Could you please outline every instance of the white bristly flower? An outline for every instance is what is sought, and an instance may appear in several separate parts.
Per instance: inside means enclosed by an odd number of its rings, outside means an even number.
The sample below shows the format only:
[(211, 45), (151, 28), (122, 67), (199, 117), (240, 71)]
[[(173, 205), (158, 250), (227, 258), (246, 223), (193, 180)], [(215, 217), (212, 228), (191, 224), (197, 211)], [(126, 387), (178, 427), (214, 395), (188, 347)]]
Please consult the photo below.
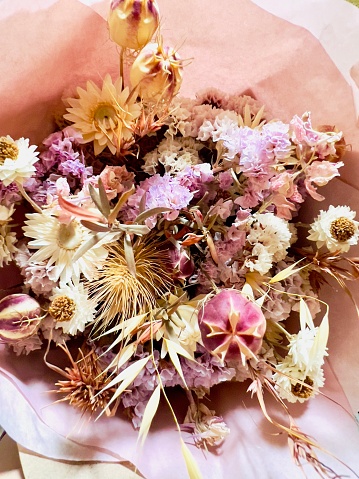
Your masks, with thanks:
[(338, 251), (342, 253), (348, 252), (350, 246), (358, 244), (359, 232), (359, 223), (354, 220), (356, 212), (351, 210), (348, 206), (336, 206), (331, 205), (327, 211), (321, 210), (320, 213), (311, 226), (309, 233), (308, 239), (316, 242), (318, 248), (326, 246), (330, 252), (334, 252)]

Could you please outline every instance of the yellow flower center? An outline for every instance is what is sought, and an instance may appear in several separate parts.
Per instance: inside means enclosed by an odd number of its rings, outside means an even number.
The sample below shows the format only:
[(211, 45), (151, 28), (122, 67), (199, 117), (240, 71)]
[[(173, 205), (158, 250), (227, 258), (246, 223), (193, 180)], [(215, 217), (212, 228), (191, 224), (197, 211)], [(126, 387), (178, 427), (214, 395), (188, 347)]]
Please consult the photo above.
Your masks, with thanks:
[(304, 399), (308, 398), (313, 395), (313, 390), (311, 389), (313, 385), (314, 384), (312, 379), (307, 376), (303, 382), (304, 383), (311, 387), (304, 386), (306, 385), (300, 383), (296, 383), (294, 386), (292, 383), (291, 390), (292, 394), (300, 398)]
[(95, 122), (96, 126), (100, 125), (106, 129), (110, 129), (118, 124), (118, 115), (116, 110), (113, 105), (105, 103), (100, 103), (102, 104), (97, 105), (95, 109), (92, 114), (94, 123)]
[(5, 137), (0, 137), (0, 164), (3, 164), (6, 158), (7, 159), (16, 160), (18, 156), (19, 152), (19, 149), (15, 143)]
[(356, 230), (355, 225), (353, 221), (345, 217), (339, 217), (331, 223), (330, 228), (330, 232), (332, 237), (339, 242), (343, 242), (347, 241), (354, 235)]
[(51, 304), (49, 308), (49, 313), (56, 321), (61, 322), (70, 321), (74, 315), (76, 310), (76, 306), (74, 301), (66, 296), (62, 295), (64, 296), (59, 296), (54, 299)]
[(82, 241), (82, 232), (80, 224), (74, 221), (73, 221), (67, 225), (65, 224), (60, 224), (57, 238), (58, 246), (61, 248), (68, 250), (75, 250), (81, 245)]

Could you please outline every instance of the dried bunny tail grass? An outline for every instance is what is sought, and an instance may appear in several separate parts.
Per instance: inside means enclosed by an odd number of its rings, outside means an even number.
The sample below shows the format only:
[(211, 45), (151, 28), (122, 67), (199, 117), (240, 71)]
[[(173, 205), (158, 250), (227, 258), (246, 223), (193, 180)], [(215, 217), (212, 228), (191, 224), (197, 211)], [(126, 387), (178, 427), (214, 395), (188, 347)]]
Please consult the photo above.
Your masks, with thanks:
[(113, 394), (113, 389), (105, 389), (110, 381), (109, 376), (103, 372), (99, 364), (98, 357), (94, 349), (86, 345), (79, 349), (79, 359), (75, 361), (66, 345), (59, 345), (63, 350), (70, 360), (71, 366), (67, 367), (63, 370), (46, 362), (49, 367), (62, 375), (65, 379), (59, 381), (54, 385), (59, 388), (50, 392), (66, 395), (56, 402), (67, 402), (71, 405), (81, 410), (83, 415), (88, 414), (91, 416), (98, 410), (105, 410), (106, 416), (111, 416), (115, 414), (118, 406), (118, 401), (110, 411), (107, 406)]
[[(304, 464), (308, 464), (312, 466), (316, 473), (323, 479), (340, 479), (348, 476), (338, 475), (334, 470), (323, 463), (319, 459), (314, 451), (316, 449), (332, 457), (353, 473), (355, 477), (359, 477), (350, 467), (334, 455), (317, 444), (315, 440), (308, 435), (302, 432), (295, 423), (286, 405), (279, 396), (272, 383), (271, 379), (263, 375), (259, 372), (249, 365), (252, 375), (253, 381), (248, 389), (252, 394), (256, 394), (259, 404), (266, 419), (273, 425), (281, 431), (287, 434), (289, 447), (294, 462), (298, 467), (302, 468)], [(264, 399), (263, 388), (267, 390), (282, 407), (289, 419), (289, 425), (286, 426), (278, 422), (271, 417), (267, 410)], [(303, 472), (305, 477), (307, 477), (304, 471)]]
[(89, 284), (90, 294), (99, 305), (99, 313), (94, 326), (95, 331), (104, 331), (113, 321), (117, 324), (122, 320), (127, 319), (146, 312), (156, 306), (156, 300), (170, 290), (172, 283), (168, 267), (169, 261), (168, 252), (164, 243), (160, 241), (152, 234), (147, 237), (138, 239), (133, 246), (133, 253), (136, 275), (131, 272), (126, 261), (123, 241), (106, 246), (109, 252), (108, 258), (101, 271), (100, 278)]

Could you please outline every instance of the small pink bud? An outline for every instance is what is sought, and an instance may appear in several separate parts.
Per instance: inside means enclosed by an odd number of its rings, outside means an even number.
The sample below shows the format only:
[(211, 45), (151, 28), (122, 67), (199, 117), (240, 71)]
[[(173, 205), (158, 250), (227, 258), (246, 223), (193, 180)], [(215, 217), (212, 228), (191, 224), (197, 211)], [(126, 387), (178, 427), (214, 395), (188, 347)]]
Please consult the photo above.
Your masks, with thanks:
[(169, 249), (169, 254), (171, 267), (175, 270), (175, 277), (179, 279), (185, 279), (191, 276), (194, 272), (195, 267), (193, 259), (189, 255), (184, 249), (176, 248), (177, 247)]
[(41, 320), (41, 308), (38, 302), (33, 298), (26, 294), (13, 294), (7, 296), (0, 301), (0, 342), (5, 343), (13, 343), (27, 338), (35, 334)]
[(110, 39), (122, 47), (137, 50), (142, 49), (152, 38), (158, 28), (159, 20), (159, 9), (155, 0), (113, 0), (108, 20), (110, 35)]
[(223, 360), (234, 360), (241, 359), (244, 365), (246, 359), (255, 358), (255, 356), (260, 350), (262, 343), (262, 339), (266, 329), (266, 321), (260, 307), (237, 290), (231, 289), (226, 289), (221, 291), (204, 304), (200, 310), (198, 315), (203, 344), (211, 353), (218, 356)]
[(153, 101), (164, 100), (170, 100), (178, 91), (182, 82), (182, 73), (183, 67), (179, 56), (175, 50), (169, 47), (164, 47), (162, 44), (152, 43), (147, 45), (141, 51), (132, 65), (130, 73), (130, 80), (133, 88), (138, 88), (139, 95), (144, 99)]

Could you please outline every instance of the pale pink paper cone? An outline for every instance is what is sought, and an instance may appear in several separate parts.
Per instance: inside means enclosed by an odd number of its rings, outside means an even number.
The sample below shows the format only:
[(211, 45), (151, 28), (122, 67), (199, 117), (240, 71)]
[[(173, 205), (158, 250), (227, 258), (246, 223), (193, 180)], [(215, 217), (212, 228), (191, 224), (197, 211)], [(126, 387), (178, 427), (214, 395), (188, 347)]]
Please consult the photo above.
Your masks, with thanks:
[[(247, 0), (229, 0), (225, 5), (215, 0), (159, 0), (163, 18), (163, 35), (169, 43), (179, 47), (183, 58), (194, 58), (185, 73), (182, 95), (193, 95), (197, 90), (212, 86), (231, 92), (250, 90), (277, 117), (287, 121), (292, 116), (311, 109), (315, 124), (325, 123), (334, 124), (343, 130), (353, 149), (344, 172), (344, 178), (352, 183), (359, 149), (358, 129), (355, 125), (356, 117), (351, 89), (317, 40), (307, 31), (271, 15)], [(9, 16), (1, 22), (0, 37), (4, 49), (0, 82), (0, 133), (31, 137), (32, 141), (40, 142), (51, 130), (52, 109), (59, 107), (63, 90), (70, 90), (87, 79), (99, 80), (108, 71), (117, 72), (116, 50), (109, 42), (106, 26), (101, 18), (74, 0), (28, 2), (7, 0), (3, 2), (3, 17)], [(179, 451), (179, 439), (168, 410), (163, 406), (142, 452), (136, 448), (137, 434), (127, 420), (120, 416), (85, 424), (78, 430), (79, 415), (64, 404), (50, 405), (55, 399), (47, 393), (57, 378), (42, 362), (42, 354), (36, 352), (27, 358), (15, 358), (1, 350), (0, 363), (0, 422), (14, 439), (27, 448), (52, 458), (109, 461), (125, 459), (133, 462), (148, 479), (159, 477), (177, 479), (186, 477), (185, 467)], [(228, 384), (214, 389), (210, 406), (224, 417), (232, 431), (219, 454), (205, 454), (191, 447), (204, 476), (209, 479), (245, 478), (301, 478), (301, 472), (292, 464), (284, 436), (273, 435), (277, 431), (266, 423), (255, 400), (245, 393), (245, 385)], [(344, 410), (324, 397), (319, 397), (305, 405), (292, 408), (292, 412), (304, 431), (314, 436), (322, 446), (330, 450), (354, 469), (359, 470), (358, 448), (359, 440), (356, 424)], [(331, 339), (334, 350), (343, 354), (356, 343), (357, 324), (351, 311), (350, 328), (346, 335), (337, 323), (339, 343)], [(327, 381), (323, 392), (348, 410), (349, 404), (334, 373), (327, 367)], [(346, 382), (352, 377), (350, 355), (348, 359), (332, 360), (337, 376), (347, 371)], [(350, 473), (332, 459), (321, 455), (321, 459), (343, 474)], [(177, 408), (180, 420), (185, 412), (183, 393), (179, 393)], [(97, 11), (106, 12), (109, 4), (102, 2), (95, 6)], [(308, 477), (314, 477), (312, 471), (308, 471)]]

